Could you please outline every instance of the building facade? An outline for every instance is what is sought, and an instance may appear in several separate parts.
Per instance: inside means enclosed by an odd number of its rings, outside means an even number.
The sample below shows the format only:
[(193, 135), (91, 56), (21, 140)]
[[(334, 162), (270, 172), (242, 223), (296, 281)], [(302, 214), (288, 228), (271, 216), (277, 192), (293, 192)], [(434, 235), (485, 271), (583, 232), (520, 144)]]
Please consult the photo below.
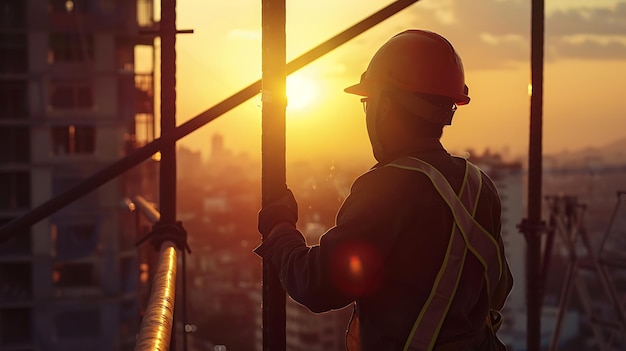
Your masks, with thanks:
[[(65, 191), (154, 137), (154, 35), (140, 34), (140, 30), (154, 28), (152, 0), (0, 0), (0, 215), (0, 225), (7, 223)], [(155, 201), (154, 164), (148, 162), (102, 186), (0, 245), (0, 350), (131, 350), (134, 346), (135, 334), (140, 322), (140, 266), (136, 246), (135, 216), (125, 205), (125, 198), (140, 194)]]
[(494, 182), (498, 190), (501, 201), (501, 231), (506, 253), (506, 257), (514, 280), (514, 285), (502, 312), (504, 317), (502, 326), (499, 335), (508, 346), (516, 349), (525, 344), (526, 332), (526, 299), (525, 292), (526, 270), (526, 240), (520, 232), (518, 227), (525, 215), (525, 196), (524, 196), (526, 173), (521, 163), (503, 160), (499, 155), (486, 152), (481, 156), (470, 156), (470, 161), (480, 166), (483, 170)]

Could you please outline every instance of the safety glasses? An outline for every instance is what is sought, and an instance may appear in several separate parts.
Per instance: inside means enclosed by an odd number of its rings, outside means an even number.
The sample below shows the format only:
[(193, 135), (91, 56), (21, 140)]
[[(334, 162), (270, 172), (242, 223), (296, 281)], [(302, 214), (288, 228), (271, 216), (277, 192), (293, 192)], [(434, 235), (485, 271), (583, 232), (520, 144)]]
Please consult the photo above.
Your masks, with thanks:
[(367, 113), (368, 104), (369, 98), (365, 97), (363, 98), (360, 99), (360, 100), (362, 104), (364, 112)]

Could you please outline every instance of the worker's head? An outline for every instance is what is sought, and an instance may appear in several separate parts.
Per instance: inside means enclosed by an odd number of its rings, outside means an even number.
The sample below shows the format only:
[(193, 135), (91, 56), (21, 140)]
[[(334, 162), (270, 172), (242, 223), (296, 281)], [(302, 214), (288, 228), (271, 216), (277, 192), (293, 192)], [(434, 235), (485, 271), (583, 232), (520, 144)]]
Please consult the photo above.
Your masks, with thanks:
[(408, 30), (395, 35), (376, 52), (358, 84), (345, 88), (346, 92), (362, 96), (366, 110), (367, 126), (375, 157), (380, 160), (403, 145), (398, 145), (408, 138), (439, 138), (445, 125), (450, 125), (457, 105), (469, 104), (468, 88), (465, 84), (462, 61), (450, 43), (444, 38), (436, 33), (420, 30)]

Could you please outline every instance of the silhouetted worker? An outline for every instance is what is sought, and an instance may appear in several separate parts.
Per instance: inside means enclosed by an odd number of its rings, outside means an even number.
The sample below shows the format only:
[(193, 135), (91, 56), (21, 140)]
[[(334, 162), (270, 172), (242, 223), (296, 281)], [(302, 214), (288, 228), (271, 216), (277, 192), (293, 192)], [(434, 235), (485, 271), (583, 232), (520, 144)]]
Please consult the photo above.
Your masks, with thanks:
[(494, 335), (501, 321), (499, 313), (512, 287), (512, 278), (505, 257), (501, 234), (501, 204), (495, 185), (486, 174), (465, 159), (449, 155), (439, 141), (444, 126), (450, 124), (457, 106), (470, 102), (461, 60), (450, 43), (440, 35), (423, 30), (408, 30), (394, 36), (377, 51), (358, 84), (344, 89), (349, 93), (360, 95), (365, 106), (367, 129), (377, 164), (354, 182), (337, 215), (336, 224), (321, 237), (319, 245), (307, 246), (304, 237), (296, 228), (297, 204), (291, 191), (259, 212), (259, 230), (264, 236), (263, 244), (254, 251), (271, 260), (287, 293), (295, 300), (315, 312), (323, 312), (344, 307), (356, 301), (346, 340), (348, 350), (434, 350), (439, 351), (500, 350), (505, 348)]

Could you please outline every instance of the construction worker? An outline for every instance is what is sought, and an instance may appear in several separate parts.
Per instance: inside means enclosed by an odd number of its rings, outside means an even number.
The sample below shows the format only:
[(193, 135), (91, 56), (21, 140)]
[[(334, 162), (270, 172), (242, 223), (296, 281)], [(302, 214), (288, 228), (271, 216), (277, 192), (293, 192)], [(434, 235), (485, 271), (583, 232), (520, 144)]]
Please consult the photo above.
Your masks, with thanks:
[(486, 174), (465, 159), (448, 154), (439, 141), (444, 126), (451, 124), (457, 106), (470, 103), (462, 62), (452, 45), (439, 34), (421, 30), (408, 30), (394, 36), (377, 51), (358, 84), (344, 89), (349, 93), (360, 95), (365, 106), (367, 128), (377, 165), (355, 180), (336, 217), (336, 225), (321, 236), (319, 245), (308, 246), (296, 226), (298, 217), (297, 202), (288, 188), (283, 197), (260, 209), (258, 227), (265, 240), (254, 252), (269, 259), (277, 271), (285, 291), (296, 301), (316, 313), (355, 305), (346, 340), (347, 350), (435, 350), (439, 351), (505, 350), (495, 335), (500, 322), (499, 313), (512, 287), (512, 278), (505, 258), (500, 229), (501, 203), (495, 186)]

